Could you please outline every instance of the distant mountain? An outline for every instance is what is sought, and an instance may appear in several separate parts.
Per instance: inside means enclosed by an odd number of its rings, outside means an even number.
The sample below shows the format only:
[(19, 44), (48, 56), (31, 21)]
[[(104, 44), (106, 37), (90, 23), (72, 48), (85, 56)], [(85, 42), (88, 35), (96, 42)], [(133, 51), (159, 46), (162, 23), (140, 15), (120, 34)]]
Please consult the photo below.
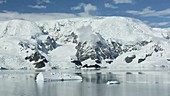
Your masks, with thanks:
[(65, 19), (49, 21), (42, 21), (32, 22), (24, 20), (15, 20), (0, 22), (0, 59), (1, 63), (0, 65), (1, 69), (31, 69), (48, 68), (52, 69), (65, 68), (75, 68), (75, 64), (71, 62), (75, 60), (81, 62), (82, 66), (86, 64), (90, 65), (97, 64), (101, 66), (105, 66), (109, 68), (122, 67), (145, 67), (149, 68), (158, 67), (169, 67), (170, 61), (170, 50), (169, 52), (170, 44), (170, 29), (151, 28), (139, 20), (127, 17), (114, 17), (97, 17), (83, 18)]

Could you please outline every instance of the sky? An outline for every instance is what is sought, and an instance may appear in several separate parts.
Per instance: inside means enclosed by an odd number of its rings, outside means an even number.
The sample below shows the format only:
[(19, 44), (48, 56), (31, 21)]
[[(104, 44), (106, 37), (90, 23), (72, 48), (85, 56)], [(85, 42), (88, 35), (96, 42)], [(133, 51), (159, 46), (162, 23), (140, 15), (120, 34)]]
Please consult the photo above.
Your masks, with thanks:
[(0, 0), (0, 20), (23, 19), (32, 20), (55, 19), (71, 18), (78, 17), (82, 17), (101, 16), (122, 16), (135, 18), (140, 20), (152, 27), (158, 27), (165, 28), (170, 27), (170, 0)]

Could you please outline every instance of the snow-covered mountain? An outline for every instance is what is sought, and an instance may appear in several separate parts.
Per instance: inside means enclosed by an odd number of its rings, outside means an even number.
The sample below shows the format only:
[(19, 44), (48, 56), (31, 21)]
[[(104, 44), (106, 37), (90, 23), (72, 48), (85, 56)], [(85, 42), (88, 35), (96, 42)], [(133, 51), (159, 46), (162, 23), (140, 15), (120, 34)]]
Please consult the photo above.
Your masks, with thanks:
[(0, 65), (1, 69), (24, 69), (47, 68), (53, 69), (62, 68), (75, 68), (75, 64), (71, 61), (78, 61), (82, 63), (82, 66), (86, 64), (90, 65), (97, 64), (97, 63), (101, 66), (106, 66), (110, 68), (121, 67), (168, 67), (170, 63), (170, 29), (151, 28), (139, 20), (131, 18), (125, 17), (114, 17), (101, 17), (79, 18), (69, 19), (38, 21), (32, 22), (24, 20), (16, 20), (6, 21), (0, 22)]

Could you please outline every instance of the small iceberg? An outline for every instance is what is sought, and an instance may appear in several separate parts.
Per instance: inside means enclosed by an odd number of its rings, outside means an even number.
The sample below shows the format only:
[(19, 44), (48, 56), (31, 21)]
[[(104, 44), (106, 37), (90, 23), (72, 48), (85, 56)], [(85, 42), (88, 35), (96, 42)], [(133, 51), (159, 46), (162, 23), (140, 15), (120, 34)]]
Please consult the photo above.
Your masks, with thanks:
[(75, 74), (70, 74), (62, 73), (48, 72), (42, 72), (38, 73), (38, 75), (36, 76), (36, 80), (37, 82), (41, 82), (56, 81), (62, 81), (77, 80), (82, 80), (82, 77)]
[(108, 81), (106, 84), (108, 85), (113, 84), (120, 84), (120, 82), (116, 80), (112, 81)]

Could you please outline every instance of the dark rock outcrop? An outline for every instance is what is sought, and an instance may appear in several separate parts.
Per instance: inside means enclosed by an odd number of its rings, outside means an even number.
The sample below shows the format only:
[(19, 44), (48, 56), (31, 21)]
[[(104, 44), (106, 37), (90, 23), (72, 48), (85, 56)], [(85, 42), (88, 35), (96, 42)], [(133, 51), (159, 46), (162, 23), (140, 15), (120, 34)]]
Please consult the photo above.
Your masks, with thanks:
[(38, 45), (37, 46), (38, 50), (39, 50), (47, 54), (48, 54), (48, 51), (50, 51), (58, 47), (59, 46), (54, 39), (55, 38), (50, 37), (49, 35), (46, 40), (47, 41), (37, 41)]
[(8, 69), (4, 67), (0, 67), (0, 70), (8, 70)]
[(42, 60), (46, 58), (39, 53), (40, 52), (36, 52), (30, 56), (26, 57), (25, 56), (25, 60), (29, 60), (30, 62), (35, 61), (36, 62), (41, 59), (42, 59)]
[(162, 51), (163, 51), (163, 50), (160, 45), (154, 45), (153, 47), (155, 52)]
[(107, 61), (105, 62), (110, 64), (114, 61), (112, 60), (106, 60)]
[(100, 69), (100, 66), (96, 64), (94, 65), (89, 65), (89, 67), (86, 63), (83, 67), (84, 68), (91, 68)]
[(134, 59), (136, 58), (136, 55), (133, 55), (130, 57), (127, 56), (125, 59), (126, 63), (131, 63), (133, 60)]
[(74, 63), (76, 66), (82, 66), (82, 63), (78, 60), (74, 60), (70, 62)]
[(140, 63), (146, 60), (144, 59), (146, 58), (140, 58), (139, 60), (138, 58), (138, 63)]
[[(92, 44), (87, 41), (82, 42), (78, 42), (77, 47), (76, 45), (77, 53), (76, 51), (76, 56), (78, 60), (83, 61), (89, 59), (89, 58), (93, 60), (98, 60), (102, 61), (103, 60), (110, 59), (114, 60), (116, 58), (120, 55), (124, 53), (136, 50), (140, 50), (140, 47), (144, 46), (148, 44), (153, 41), (144, 41), (138, 42), (134, 44), (130, 45), (123, 45), (120, 43), (114, 40), (108, 39), (110, 40), (106, 40), (98, 33), (95, 34), (100, 38), (100, 41), (98, 41), (92, 46), (90, 45)], [(128, 55), (125, 59), (125, 60), (127, 63), (131, 63), (136, 56), (135, 55), (130, 57)], [(147, 56), (153, 55), (151, 54), (147, 54)], [(97, 62), (95, 63), (99, 63), (101, 62)], [(111, 63), (110, 61), (109, 63)]]
[(126, 72), (127, 75), (133, 74), (130, 72)]
[(97, 43), (93, 46), (88, 46), (88, 42), (84, 41), (86, 42), (79, 42), (77, 46), (76, 45), (77, 53), (76, 51), (76, 56), (78, 60), (83, 61), (89, 59), (89, 58), (93, 60), (99, 60), (101, 61), (103, 59), (113, 59), (117, 57), (118, 55), (117, 51), (115, 50), (117, 49), (113, 50), (106, 42), (107, 41), (100, 42), (102, 41), (95, 42)]
[(140, 63), (146, 60), (146, 58), (151, 56), (152, 56), (152, 53), (148, 54), (147, 55), (146, 53), (145, 58), (142, 58), (138, 59), (138, 63)]
[(152, 53), (148, 54), (146, 54), (145, 58), (152, 56)]
[(138, 72), (138, 74), (145, 74), (142, 72)]
[(32, 64), (35, 65), (35, 68), (41, 68), (45, 67), (45, 63), (42, 61), (38, 62)]
[(95, 60), (96, 63), (101, 64), (101, 60), (97, 60), (99, 59)]
[(35, 63), (32, 64), (35, 65), (35, 68), (40, 68), (45, 67), (45, 63), (48, 63), (48, 60), (42, 55), (38, 52), (36, 52), (30, 56), (26, 57), (25, 56), (25, 60), (29, 60), (30, 62), (34, 61)]
[[(48, 34), (48, 32), (43, 31), (46, 33), (41, 32), (43, 33), (41, 34), (47, 38), (42, 39), (42, 40), (38, 38), (38, 40), (36, 36), (32, 36), (31, 38), (33, 42), (34, 41), (35, 44), (31, 44), (33, 43), (27, 40), (23, 41), (21, 41), (17, 44), (20, 46), (21, 51), (24, 51), (26, 53), (32, 53), (32, 54), (27, 56), (26, 58), (25, 56), (25, 60), (28, 60), (30, 63), (35, 62), (32, 64), (36, 66), (33, 67), (38, 68), (46, 67), (45, 66), (46, 64), (44, 63), (48, 63), (48, 61), (45, 56), (47, 56), (48, 52), (53, 50), (57, 48), (59, 45), (57, 44), (55, 39), (51, 36), (47, 36)], [(41, 30), (44, 30), (43, 26)]]

